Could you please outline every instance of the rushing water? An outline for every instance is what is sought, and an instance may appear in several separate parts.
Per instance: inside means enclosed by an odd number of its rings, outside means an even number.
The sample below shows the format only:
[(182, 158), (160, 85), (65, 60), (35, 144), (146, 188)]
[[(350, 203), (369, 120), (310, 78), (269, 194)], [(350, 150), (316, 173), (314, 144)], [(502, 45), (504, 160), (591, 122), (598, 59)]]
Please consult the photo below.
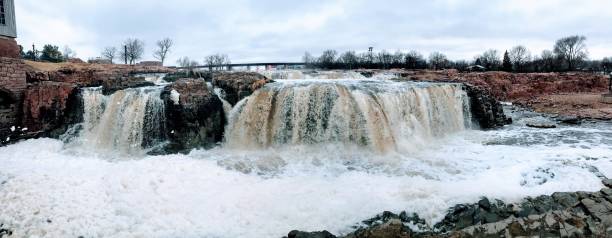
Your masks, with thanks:
[(291, 230), (328, 230), (337, 234), (349, 232), (352, 225), (386, 210), (416, 212), (432, 224), (440, 220), (448, 208), (458, 203), (474, 203), (482, 195), (514, 202), (525, 196), (533, 196), (561, 191), (595, 191), (601, 189), (601, 177), (612, 177), (612, 125), (608, 123), (589, 123), (546, 130), (525, 127), (525, 122), (542, 116), (510, 112), (516, 123), (498, 130), (484, 131), (470, 130), (465, 106), (465, 95), (456, 84), (409, 84), (386, 81), (376, 82), (363, 80), (306, 81), (287, 81), (269, 85), (237, 105), (231, 112), (225, 145), (209, 150), (196, 150), (187, 155), (145, 156), (140, 148), (147, 147), (146, 141), (156, 136), (144, 136), (142, 131), (160, 131), (163, 112), (158, 110), (160, 87), (123, 90), (106, 97), (97, 89), (84, 89), (86, 104), (84, 128), (74, 143), (67, 144), (51, 139), (30, 140), (0, 148), (0, 223), (11, 229), (17, 237), (281, 237)]
[(468, 97), (459, 84), (404, 83), (391, 81), (341, 80), (328, 81), (290, 80), (268, 85), (237, 105), (231, 114), (226, 134), (227, 147), (236, 148), (263, 148), (288, 144), (298, 145), (328, 143), (354, 144), (385, 152), (393, 150), (410, 151), (425, 144), (434, 139), (456, 132), (464, 130), (469, 123)]
[(82, 88), (83, 108), (83, 117), (82, 130), (71, 146), (81, 150), (83, 149), (106, 153), (115, 153), (136, 155), (144, 153), (145, 149), (153, 147), (162, 143), (164, 138), (164, 125), (165, 121), (164, 104), (160, 96), (163, 87), (158, 86), (121, 90), (111, 95), (104, 95), (101, 88)]

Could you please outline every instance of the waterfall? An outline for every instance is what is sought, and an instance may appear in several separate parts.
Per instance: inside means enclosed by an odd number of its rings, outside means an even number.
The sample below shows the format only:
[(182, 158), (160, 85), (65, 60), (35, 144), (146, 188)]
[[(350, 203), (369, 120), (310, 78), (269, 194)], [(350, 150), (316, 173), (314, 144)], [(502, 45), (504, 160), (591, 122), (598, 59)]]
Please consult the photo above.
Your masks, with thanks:
[(121, 90), (111, 95), (103, 95), (101, 88), (82, 88), (83, 105), (84, 103), (83, 127), (77, 140), (82, 148), (98, 151), (110, 151), (122, 154), (140, 154), (164, 141), (165, 131), (165, 120), (164, 101), (159, 97), (164, 87), (145, 87)]
[(397, 151), (410, 151), (426, 144), (436, 138), (463, 130), (470, 125), (467, 95), (459, 84), (397, 82), (386, 80), (287, 80), (267, 85), (236, 105), (230, 114), (225, 141), (227, 147), (242, 149), (254, 149), (287, 145), (331, 143), (357, 144), (380, 152)]

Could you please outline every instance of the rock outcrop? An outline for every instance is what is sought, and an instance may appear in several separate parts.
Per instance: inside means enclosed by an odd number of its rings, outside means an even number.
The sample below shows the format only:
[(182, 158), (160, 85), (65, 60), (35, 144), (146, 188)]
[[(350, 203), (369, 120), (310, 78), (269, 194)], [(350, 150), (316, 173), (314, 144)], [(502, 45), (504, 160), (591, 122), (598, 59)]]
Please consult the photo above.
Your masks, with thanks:
[[(397, 214), (386, 212), (363, 222), (362, 227), (343, 237), (350, 238), (400, 237), (608, 237), (612, 236), (612, 181), (604, 180), (604, 185), (609, 186), (598, 192), (555, 193), (550, 196), (542, 196), (524, 199), (521, 203), (513, 204), (507, 204), (498, 200), (481, 199), (478, 203), (458, 205), (450, 209), (448, 213), (442, 221), (431, 227), (417, 215), (404, 212)], [(313, 233), (292, 231), (293, 234), (301, 234), (301, 237), (318, 237), (321, 232)]]
[(470, 108), (472, 116), (472, 120), (478, 124), (482, 129), (491, 129), (503, 126), (507, 124), (511, 123), (511, 119), (509, 119), (505, 116), (503, 108), (501, 104), (487, 91), (479, 87), (474, 86), (469, 84), (464, 84), (464, 88), (467, 93), (470, 100)]
[(222, 101), (213, 93), (213, 89), (209, 87), (205, 81), (196, 79), (180, 79), (165, 89), (162, 96), (166, 105), (166, 115), (169, 144), (166, 149), (167, 152), (186, 152), (191, 149), (196, 148), (207, 148), (213, 146), (222, 140), (226, 118), (224, 113)]
[(68, 126), (81, 121), (82, 113), (82, 103), (79, 96), (79, 91), (77, 86), (71, 83), (53, 82), (39, 82), (41, 83), (31, 85), (26, 89), (24, 97), (22, 127), (29, 132), (39, 136), (44, 136), (57, 137), (66, 130)]
[(240, 72), (230, 73), (220, 72), (212, 74), (212, 84), (216, 87), (223, 89), (225, 93), (225, 100), (229, 102), (231, 105), (235, 105), (238, 102), (244, 98), (249, 96), (255, 91), (271, 81), (267, 78), (259, 73), (249, 72)]
[(140, 78), (132, 78), (131, 75), (146, 73), (162, 73), (175, 72), (176, 70), (158, 66), (108, 65), (77, 63), (50, 63), (26, 61), (20, 59), (0, 58), (0, 144), (12, 143), (21, 139), (43, 136), (56, 137), (72, 124), (79, 122), (82, 115), (79, 111), (81, 103), (78, 88), (83, 87), (104, 86), (105, 92), (110, 94), (114, 91), (131, 87), (147, 86), (152, 84)]
[(103, 83), (108, 80), (127, 77), (138, 74), (147, 73), (165, 73), (174, 72), (174, 70), (163, 67), (151, 66), (129, 65), (101, 64), (70, 64), (64, 63), (54, 64), (26, 61), (30, 68), (27, 73), (27, 83), (34, 83), (44, 81), (49, 81), (71, 83), (78, 85), (80, 87), (89, 87), (102, 86)]
[(154, 86), (156, 83), (146, 81), (144, 77), (119, 77), (115, 78), (111, 78), (107, 80), (103, 81), (102, 85), (103, 89), (103, 93), (106, 95), (110, 95), (119, 90), (130, 88), (150, 86)]

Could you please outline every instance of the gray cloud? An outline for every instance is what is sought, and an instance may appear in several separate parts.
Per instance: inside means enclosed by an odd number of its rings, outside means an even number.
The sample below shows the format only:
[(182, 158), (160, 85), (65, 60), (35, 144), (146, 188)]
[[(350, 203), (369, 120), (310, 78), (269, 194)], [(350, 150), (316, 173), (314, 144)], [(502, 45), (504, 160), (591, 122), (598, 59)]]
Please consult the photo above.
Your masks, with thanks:
[(175, 40), (176, 45), (171, 58), (172, 64), (178, 57), (187, 56), (201, 61), (205, 55), (218, 52), (229, 54), (233, 62), (299, 60), (306, 50), (316, 54), (327, 48), (363, 51), (370, 46), (391, 51), (415, 49), (427, 54), (433, 51), (443, 51), (453, 59), (469, 59), (488, 48), (504, 50), (518, 44), (526, 45), (534, 54), (551, 47), (558, 37), (575, 34), (583, 34), (587, 36), (592, 59), (612, 55), (612, 31), (607, 30), (612, 19), (612, 2), (605, 0), (586, 0), (581, 2), (570, 0), (520, 0), (510, 1), (496, 0), (488, 1), (464, 0), (405, 1), (401, 0), (374, 1), (362, 0), (315, 1), (250, 0), (216, 1), (178, 0), (173, 1), (151, 0), (82, 0), (78, 1), (60, 0), (49, 1), (31, 0), (19, 0), (17, 4), (19, 42), (24, 45), (52, 43), (59, 45), (68, 45), (75, 49), (80, 57), (85, 59), (97, 56), (104, 46), (119, 46), (126, 37), (139, 37), (147, 43), (146, 59), (151, 59), (155, 41), (167, 36)]

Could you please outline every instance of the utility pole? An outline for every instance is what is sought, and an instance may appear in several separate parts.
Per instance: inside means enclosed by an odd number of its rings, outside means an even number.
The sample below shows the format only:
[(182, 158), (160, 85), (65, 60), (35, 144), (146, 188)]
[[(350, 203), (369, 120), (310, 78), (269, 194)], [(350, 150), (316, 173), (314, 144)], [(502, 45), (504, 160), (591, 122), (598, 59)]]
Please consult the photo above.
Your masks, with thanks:
[(33, 60), (36, 61), (37, 55), (35, 47), (35, 44), (32, 44), (32, 50), (33, 56)]
[(369, 47), (368, 51), (369, 53), (369, 63), (372, 64), (373, 62), (373, 47)]
[(127, 46), (128, 45), (124, 45), (124, 55), (125, 63), (127, 66), (128, 62), (127, 47)]

